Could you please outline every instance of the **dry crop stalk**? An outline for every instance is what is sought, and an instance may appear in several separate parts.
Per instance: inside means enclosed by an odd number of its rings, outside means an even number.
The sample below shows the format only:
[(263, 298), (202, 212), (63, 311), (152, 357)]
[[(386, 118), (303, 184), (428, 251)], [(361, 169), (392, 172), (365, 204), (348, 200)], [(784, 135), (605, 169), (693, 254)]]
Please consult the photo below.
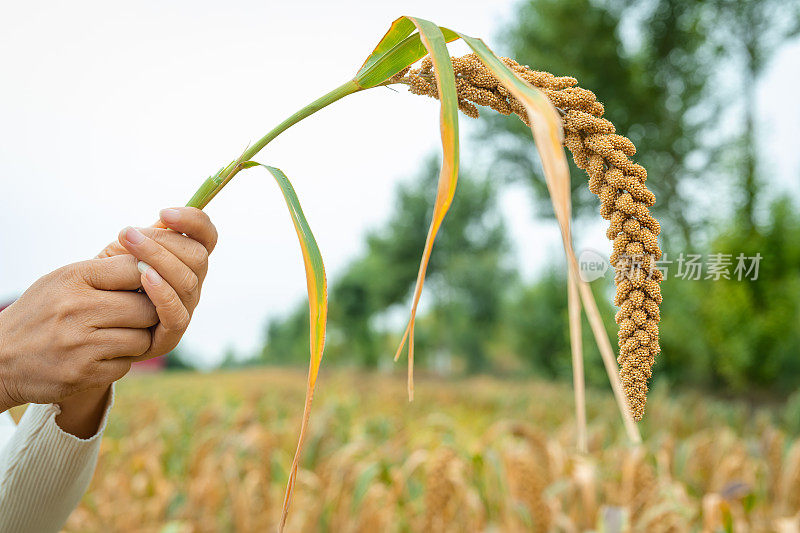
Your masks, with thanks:
[[(641, 421), (646, 404), (647, 382), (651, 376), (654, 360), (660, 349), (658, 341), (659, 304), (662, 300), (660, 288), (663, 273), (654, 267), (661, 254), (657, 240), (661, 227), (647, 209), (655, 203), (655, 196), (645, 187), (646, 169), (628, 159), (637, 151), (630, 139), (615, 133), (615, 126), (602, 116), (605, 109), (592, 92), (577, 86), (577, 79), (570, 77), (558, 77), (546, 72), (534, 71), (505, 56), (501, 61), (529, 83), (543, 91), (562, 115), (565, 131), (565, 142), (577, 166), (589, 173), (589, 189), (601, 199), (601, 217), (611, 221), (606, 235), (614, 242), (611, 263), (615, 268), (616, 295), (615, 302), (620, 308), (616, 316), (618, 325), (620, 377), (634, 418)], [(450, 59), (455, 73), (459, 110), (473, 118), (479, 117), (478, 105), (488, 107), (505, 115), (516, 114), (526, 125), (530, 125), (524, 106), (518, 102), (474, 53)], [(426, 56), (417, 69), (404, 69), (389, 81), (407, 85), (411, 93), (438, 98), (432, 61)]]

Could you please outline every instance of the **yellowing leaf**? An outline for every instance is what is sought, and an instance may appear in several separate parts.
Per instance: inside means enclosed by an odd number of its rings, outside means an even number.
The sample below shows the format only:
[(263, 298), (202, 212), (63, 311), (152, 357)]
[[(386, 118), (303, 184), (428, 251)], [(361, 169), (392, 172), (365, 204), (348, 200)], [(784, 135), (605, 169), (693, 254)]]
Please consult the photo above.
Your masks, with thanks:
[[(563, 147), (563, 127), (554, 106), (542, 92), (518, 77), (493, 53), (483, 41), (459, 33), (460, 37), (465, 41), (505, 87), (525, 106), (542, 164), (547, 186), (556, 217), (560, 227), (569, 270), (569, 283), (576, 285), (599, 349), (629, 438), (635, 443), (641, 443), (641, 436), (635, 424), (627, 401), (624, 396), (611, 344), (593, 295), (587, 283), (579, 278), (577, 259), (573, 248), (570, 228), (571, 206), (569, 170)], [(576, 301), (574, 297), (569, 300), (574, 307)]]
[[(458, 103), (454, 74), (446, 44), (461, 37), (500, 81), (525, 107), (541, 158), (556, 217), (560, 225), (570, 273), (570, 316), (573, 343), (579, 340), (579, 313), (575, 314), (576, 286), (600, 350), (630, 438), (636, 443), (641, 440), (623, 395), (611, 346), (589, 286), (577, 278), (577, 263), (571, 241), (570, 227), (571, 205), (568, 169), (562, 145), (562, 125), (554, 107), (543, 93), (515, 75), (482, 41), (414, 17), (401, 17), (395, 21), (356, 74), (354, 78), (307, 105), (283, 121), (246, 150), (237, 160), (206, 180), (188, 204), (202, 209), (239, 170), (260, 164), (248, 160), (275, 138), (294, 124), (347, 95), (386, 83), (393, 76), (423, 57), (428, 52), (436, 73), (437, 92), (440, 100), (440, 125), (443, 156), (433, 214), (419, 267), (409, 321), (395, 356), (396, 361), (408, 341), (408, 399), (413, 400), (414, 327), (417, 310), (434, 241), (454, 197), (459, 166)], [(290, 182), (279, 169), (265, 166), (279, 184), (289, 209), (300, 243), (305, 265), (310, 311), (310, 363), (306, 399), (300, 433), (283, 504), (280, 530), (284, 528), (296, 476), (324, 345), (327, 314), (327, 291), (324, 267), (320, 253)], [(573, 346), (577, 355), (581, 347)]]
[[(443, 220), (452, 202), (457, 182), (459, 159), (458, 120), (458, 107), (455, 83), (455, 77), (446, 44), (448, 40), (438, 26), (426, 20), (412, 17), (402, 17), (394, 22), (384, 38), (359, 72), (363, 81), (366, 72), (377, 64), (380, 58), (375, 55), (379, 52), (393, 60), (390, 76), (422, 57), (422, 50), (416, 50), (415, 54), (405, 55), (397, 53), (397, 48), (410, 43), (408, 36), (412, 30), (410, 23), (418, 30), (418, 38), (431, 57), (437, 76), (437, 87), (440, 98), (440, 124), (443, 155), (433, 215), (424, 247), (414, 293), (410, 319), (395, 356), (397, 361), (406, 342), (408, 342), (408, 390), (409, 400), (413, 400), (414, 334), (414, 326), (416, 314), (434, 241)], [(450, 37), (455, 38), (454, 32), (447, 31)], [(403, 61), (397, 62), (401, 56)], [(404, 64), (410, 58), (414, 59)], [(385, 78), (376, 83), (381, 83)]]
[(284, 173), (279, 169), (251, 161), (241, 164), (242, 168), (261, 166), (268, 170), (278, 183), (287, 205), (300, 243), (306, 274), (309, 305), (310, 331), (310, 362), (305, 403), (299, 438), (288, 481), (283, 503), (280, 528), (283, 529), (286, 521), (308, 423), (317, 377), (323, 354), (327, 319), (327, 285), (325, 271), (320, 251), (303, 212), (293, 187)]

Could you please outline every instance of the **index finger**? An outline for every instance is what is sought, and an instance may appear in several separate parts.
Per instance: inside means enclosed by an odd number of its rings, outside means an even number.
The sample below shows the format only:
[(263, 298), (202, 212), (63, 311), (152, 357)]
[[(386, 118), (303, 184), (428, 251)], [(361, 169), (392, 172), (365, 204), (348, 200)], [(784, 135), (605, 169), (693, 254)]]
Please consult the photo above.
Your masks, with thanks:
[(168, 228), (183, 234), (201, 243), (210, 254), (212, 252), (217, 242), (218, 233), (215, 227), (206, 213), (196, 208), (190, 207), (178, 207), (165, 209), (160, 212), (160, 221)]
[(137, 268), (137, 259), (130, 254), (94, 259), (81, 262), (76, 265), (83, 280), (91, 287), (101, 290), (137, 290), (142, 286), (140, 274)]

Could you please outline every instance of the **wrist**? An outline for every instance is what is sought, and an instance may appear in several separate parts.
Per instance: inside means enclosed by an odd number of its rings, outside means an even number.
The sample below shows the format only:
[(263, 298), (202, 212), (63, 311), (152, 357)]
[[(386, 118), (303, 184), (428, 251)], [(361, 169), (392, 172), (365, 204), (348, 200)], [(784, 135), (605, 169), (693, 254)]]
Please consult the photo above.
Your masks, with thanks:
[(0, 379), (0, 413), (5, 412), (19, 404), (13, 401), (7, 393), (4, 380)]
[(22, 404), (20, 402), (16, 401), (10, 393), (9, 385), (12, 380), (7, 376), (6, 376), (4, 371), (6, 366), (5, 361), (0, 360), (0, 413)]
[(99, 431), (100, 425), (107, 408), (111, 385), (94, 389), (89, 389), (58, 402), (61, 411), (56, 417), (55, 421), (62, 430), (79, 438), (86, 439), (93, 437)]
[(12, 380), (8, 371), (11, 365), (12, 358), (8, 349), (8, 345), (4, 331), (6, 330), (0, 317), (0, 412), (4, 412), (13, 407), (21, 404), (14, 400), (10, 392), (9, 386)]

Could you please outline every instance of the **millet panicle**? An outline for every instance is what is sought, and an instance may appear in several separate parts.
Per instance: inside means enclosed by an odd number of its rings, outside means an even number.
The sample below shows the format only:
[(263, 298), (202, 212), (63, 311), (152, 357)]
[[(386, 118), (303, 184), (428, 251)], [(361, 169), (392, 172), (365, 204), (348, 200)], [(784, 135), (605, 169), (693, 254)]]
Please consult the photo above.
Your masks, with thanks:
[[(610, 260), (615, 269), (616, 294), (614, 303), (620, 308), (615, 317), (618, 325), (620, 377), (634, 418), (640, 421), (644, 413), (648, 388), (655, 357), (660, 351), (658, 339), (660, 314), (662, 272), (655, 268), (661, 253), (657, 238), (661, 227), (648, 210), (655, 202), (655, 197), (645, 184), (647, 174), (645, 169), (629, 159), (637, 152), (634, 144), (624, 136), (616, 134), (614, 125), (603, 117), (604, 107), (591, 91), (578, 87), (576, 79), (533, 70), (509, 58), (501, 58), (502, 62), (524, 80), (543, 91), (560, 113), (564, 126), (565, 144), (578, 167), (586, 171), (589, 177), (589, 188), (601, 201), (600, 215), (609, 221), (607, 236), (614, 243)], [(488, 107), (505, 115), (516, 114), (526, 125), (530, 125), (524, 106), (515, 99), (475, 54), (451, 58), (455, 75), (459, 109), (469, 117), (478, 118), (478, 106)], [(388, 82), (408, 85), (410, 93), (438, 98), (434, 68), (430, 57), (425, 57), (416, 69), (405, 68)]]

